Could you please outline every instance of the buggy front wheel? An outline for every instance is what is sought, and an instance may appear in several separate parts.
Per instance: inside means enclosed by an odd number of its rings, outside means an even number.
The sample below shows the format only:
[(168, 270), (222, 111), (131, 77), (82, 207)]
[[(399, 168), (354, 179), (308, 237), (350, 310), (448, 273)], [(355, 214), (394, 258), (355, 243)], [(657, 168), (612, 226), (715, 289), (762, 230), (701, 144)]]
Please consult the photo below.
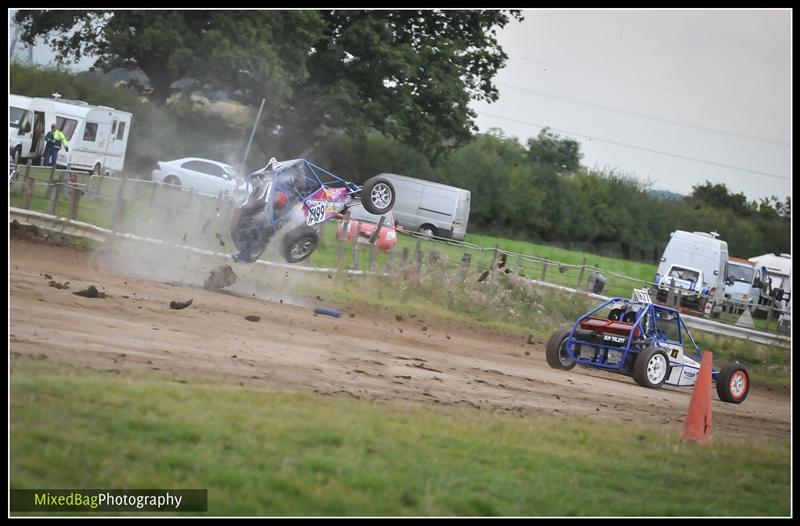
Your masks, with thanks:
[(319, 236), (316, 231), (306, 225), (302, 225), (287, 233), (281, 243), (281, 254), (286, 261), (290, 263), (297, 263), (309, 257), (316, 247), (319, 240)]
[(395, 190), (391, 182), (383, 177), (377, 176), (371, 178), (366, 181), (360, 193), (362, 204), (367, 211), (376, 215), (381, 215), (390, 211), (394, 204), (396, 195)]
[(633, 372), (633, 378), (641, 386), (653, 389), (658, 389), (663, 385), (669, 375), (669, 360), (665, 352), (656, 347), (648, 347), (640, 352), (634, 363)]

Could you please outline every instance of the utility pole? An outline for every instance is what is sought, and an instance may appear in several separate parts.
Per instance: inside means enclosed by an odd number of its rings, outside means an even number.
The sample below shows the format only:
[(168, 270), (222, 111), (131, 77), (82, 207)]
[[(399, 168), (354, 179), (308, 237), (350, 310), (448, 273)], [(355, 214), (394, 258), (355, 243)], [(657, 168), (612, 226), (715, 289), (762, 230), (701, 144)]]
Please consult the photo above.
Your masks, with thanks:
[(245, 168), (246, 164), (246, 160), (255, 134), (256, 129), (260, 120), (260, 117), (265, 103), (265, 99), (262, 99), (262, 101), (249, 139), (243, 158), (241, 165), (240, 172), (244, 175)]

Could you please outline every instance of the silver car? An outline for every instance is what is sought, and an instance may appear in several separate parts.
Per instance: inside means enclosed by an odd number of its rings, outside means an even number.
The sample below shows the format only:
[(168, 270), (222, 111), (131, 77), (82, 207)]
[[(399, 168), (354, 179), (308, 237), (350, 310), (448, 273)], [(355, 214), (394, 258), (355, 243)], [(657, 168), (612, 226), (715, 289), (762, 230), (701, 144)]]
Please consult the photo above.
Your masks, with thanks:
[(245, 191), (244, 179), (233, 166), (213, 160), (191, 157), (168, 161), (158, 162), (151, 175), (152, 181), (164, 184), (194, 189), (198, 194), (216, 197), (220, 192), (224, 194), (237, 195)]

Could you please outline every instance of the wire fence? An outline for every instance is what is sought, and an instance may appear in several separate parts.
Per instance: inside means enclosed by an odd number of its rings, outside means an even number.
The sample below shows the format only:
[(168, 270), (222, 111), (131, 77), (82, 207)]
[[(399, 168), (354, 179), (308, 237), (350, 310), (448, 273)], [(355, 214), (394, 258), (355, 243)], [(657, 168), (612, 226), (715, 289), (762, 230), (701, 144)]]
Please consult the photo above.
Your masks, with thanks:
[[(633, 289), (650, 288), (652, 298), (696, 316), (713, 318), (723, 323), (752, 327), (757, 330), (779, 334), (789, 334), (789, 321), (784, 314), (788, 301), (780, 302), (768, 296), (762, 305), (726, 300), (721, 310), (704, 308), (703, 302), (695, 306), (677, 289), (659, 291), (655, 283), (587, 264), (586, 258), (579, 264), (562, 262), (528, 253), (521, 253), (413, 232), (397, 230), (397, 243), (388, 250), (379, 250), (375, 244), (364, 244), (358, 235), (351, 241), (342, 235), (342, 225), (332, 222), (321, 225), (319, 247), (302, 265), (337, 269), (412, 273), (429, 271), (458, 273), (465, 279), (492, 279), (495, 272), (511, 273), (528, 279), (574, 290), (611, 296), (630, 297)], [(230, 234), (230, 224), (235, 202), (232, 196), (221, 192), (215, 197), (200, 194), (185, 187), (154, 182), (126, 174), (117, 177), (101, 176), (50, 167), (34, 167), (29, 164), (10, 168), (10, 205), (100, 226), (112, 230), (210, 250), (233, 253), (234, 249)], [(357, 223), (354, 231), (361, 231)]]

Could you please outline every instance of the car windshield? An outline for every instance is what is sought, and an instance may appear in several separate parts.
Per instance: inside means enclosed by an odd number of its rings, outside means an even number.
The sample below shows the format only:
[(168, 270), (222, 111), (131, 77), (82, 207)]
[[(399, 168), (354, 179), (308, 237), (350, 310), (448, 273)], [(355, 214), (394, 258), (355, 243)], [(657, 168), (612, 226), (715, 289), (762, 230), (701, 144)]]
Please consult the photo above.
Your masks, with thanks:
[(726, 279), (729, 280), (738, 281), (748, 283), (752, 282), (755, 274), (755, 270), (753, 267), (728, 263)]

